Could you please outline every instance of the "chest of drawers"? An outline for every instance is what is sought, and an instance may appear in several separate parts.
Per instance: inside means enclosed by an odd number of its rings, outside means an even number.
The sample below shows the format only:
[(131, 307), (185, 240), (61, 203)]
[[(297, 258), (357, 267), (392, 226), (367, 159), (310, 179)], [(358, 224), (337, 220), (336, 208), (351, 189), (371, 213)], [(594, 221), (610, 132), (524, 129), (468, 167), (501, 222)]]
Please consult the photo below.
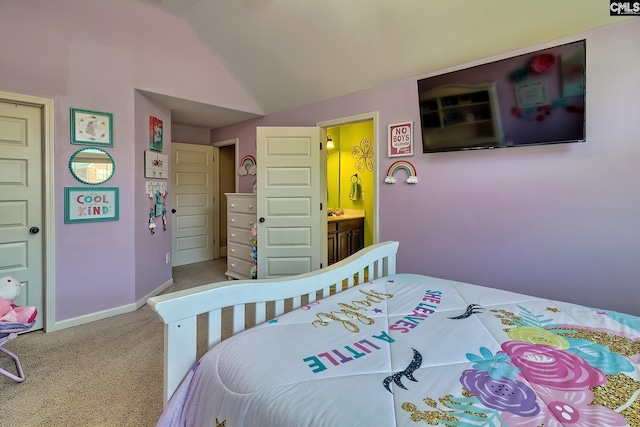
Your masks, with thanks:
[(225, 193), (227, 200), (227, 270), (225, 274), (230, 278), (241, 279), (249, 279), (251, 269), (254, 265), (251, 255), (254, 236), (252, 235), (251, 230), (256, 223), (256, 195), (251, 193)]

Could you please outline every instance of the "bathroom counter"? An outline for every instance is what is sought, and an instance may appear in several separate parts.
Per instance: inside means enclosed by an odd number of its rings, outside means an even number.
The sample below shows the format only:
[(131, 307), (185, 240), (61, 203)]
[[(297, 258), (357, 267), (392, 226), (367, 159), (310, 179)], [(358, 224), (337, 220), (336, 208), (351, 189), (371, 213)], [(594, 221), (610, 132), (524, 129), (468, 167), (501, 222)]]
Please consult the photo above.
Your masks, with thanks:
[(365, 216), (365, 210), (355, 210), (345, 209), (343, 215), (335, 216), (327, 216), (327, 222), (333, 222), (353, 219), (364, 218)]

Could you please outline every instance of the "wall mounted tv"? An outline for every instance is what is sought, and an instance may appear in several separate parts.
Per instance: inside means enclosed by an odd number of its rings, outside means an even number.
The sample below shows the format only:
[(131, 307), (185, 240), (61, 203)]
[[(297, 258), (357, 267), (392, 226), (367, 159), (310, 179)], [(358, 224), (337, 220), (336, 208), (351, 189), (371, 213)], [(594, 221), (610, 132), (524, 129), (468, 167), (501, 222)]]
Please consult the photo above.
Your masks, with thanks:
[(586, 41), (582, 40), (418, 80), (418, 86), (423, 148), (423, 153), (538, 145), (585, 141), (585, 69)]

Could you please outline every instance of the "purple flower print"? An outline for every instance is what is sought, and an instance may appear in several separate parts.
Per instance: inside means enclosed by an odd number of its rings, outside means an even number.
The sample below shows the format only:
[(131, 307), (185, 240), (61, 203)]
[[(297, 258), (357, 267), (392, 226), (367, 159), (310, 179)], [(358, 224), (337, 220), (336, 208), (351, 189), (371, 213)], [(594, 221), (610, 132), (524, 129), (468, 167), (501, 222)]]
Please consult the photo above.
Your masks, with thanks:
[(493, 379), (487, 371), (480, 371), (472, 369), (468, 369), (463, 372), (460, 379), (460, 383), (471, 392), (475, 394), (476, 398), (485, 406), (489, 408), (504, 411), (508, 411), (518, 415), (526, 417), (534, 415), (538, 413), (540, 409), (536, 401), (536, 395), (526, 384), (506, 378), (502, 378), (498, 380)]
[(539, 413), (531, 417), (522, 417), (507, 412), (501, 413), (501, 420), (507, 425), (521, 427), (535, 427), (543, 425), (547, 427), (591, 427), (596, 426), (619, 427), (628, 425), (623, 416), (608, 408), (598, 405), (591, 405), (594, 395), (590, 390), (568, 391), (539, 386), (534, 384), (532, 386), (541, 400), (546, 402)]
[(502, 350), (511, 357), (511, 362), (521, 369), (521, 374), (528, 382), (563, 390), (580, 390), (601, 385), (607, 382), (606, 376), (599, 370), (591, 366), (581, 358), (567, 351), (550, 346), (516, 341), (507, 341), (502, 344)]

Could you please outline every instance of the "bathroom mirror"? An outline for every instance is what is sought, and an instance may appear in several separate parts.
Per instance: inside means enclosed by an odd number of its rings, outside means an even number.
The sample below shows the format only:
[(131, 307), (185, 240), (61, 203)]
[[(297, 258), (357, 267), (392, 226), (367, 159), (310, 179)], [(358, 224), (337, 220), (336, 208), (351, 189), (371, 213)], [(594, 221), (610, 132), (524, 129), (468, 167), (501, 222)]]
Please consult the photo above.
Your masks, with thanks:
[(104, 150), (96, 148), (84, 148), (75, 152), (70, 158), (69, 165), (72, 175), (79, 181), (85, 184), (96, 185), (101, 184), (107, 181), (112, 177), (115, 170), (115, 163), (112, 157)]

